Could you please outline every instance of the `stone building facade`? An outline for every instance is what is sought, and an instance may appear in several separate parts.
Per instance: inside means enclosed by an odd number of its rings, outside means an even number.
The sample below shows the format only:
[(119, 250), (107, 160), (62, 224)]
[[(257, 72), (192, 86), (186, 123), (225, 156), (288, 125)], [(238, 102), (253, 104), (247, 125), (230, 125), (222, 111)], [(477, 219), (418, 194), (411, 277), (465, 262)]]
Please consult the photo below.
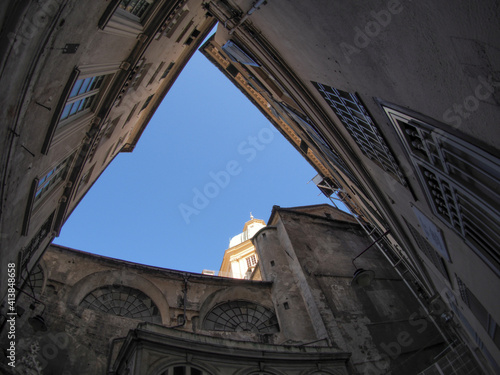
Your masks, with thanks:
[[(352, 259), (372, 243), (353, 217), (328, 205), (286, 209), (275, 206), (269, 222), (252, 239), (259, 257), (258, 269), (263, 280), (247, 280), (212, 276), (158, 268), (104, 257), (55, 245), (49, 247), (17, 302), (24, 311), (17, 321), (16, 368), (6, 373), (75, 374), (191, 374), (220, 375), (233, 374), (298, 374), (319, 375), (404, 373), (419, 374), (441, 356), (448, 339), (436, 324), (440, 312), (427, 316), (405, 281), (377, 249), (369, 250), (353, 264)], [(371, 284), (363, 288), (351, 285), (353, 272), (361, 267), (375, 271), (375, 276)], [(464, 351), (461, 364), (468, 374), (480, 374), (469, 352)], [(10, 370), (4, 358), (2, 369)], [(3, 335), (1, 345), (7, 345)]]
[[(324, 0), (270, 0), (120, 0), (84, 2), (72, 0), (22, 1), (7, 0), (0, 3), (0, 83), (3, 91), (0, 97), (0, 222), (1, 324), (6, 327), (8, 303), (6, 277), (7, 264), (16, 264), (18, 288), (41, 268), (36, 263), (81, 199), (117, 153), (132, 151), (149, 120), (182, 69), (217, 21), (218, 31), (201, 50), (252, 101), (319, 173), (315, 181), (325, 194), (346, 204), (372, 243), (383, 235), (385, 239), (375, 244), (420, 299), (425, 316), (433, 316), (433, 306), (447, 306), (442, 316), (454, 332), (442, 332), (449, 344), (441, 358), (459, 358), (464, 341), (486, 373), (500, 373), (500, 307), (497, 296), (500, 271), (499, 237), (500, 173), (498, 125), (499, 15), (497, 1), (488, 0), (472, 5), (466, 0), (416, 4), (394, 0), (346, 4)], [(318, 277), (298, 273), (297, 280), (308, 291), (311, 285), (321, 285)], [(338, 335), (334, 328), (313, 326), (316, 337), (325, 338)], [(444, 365), (437, 361), (429, 372), (444, 372)], [(358, 357), (352, 356), (355, 366), (363, 367)], [(264, 263), (255, 274), (268, 272)], [(290, 269), (299, 270), (294, 262)]]
[(419, 4), (397, 0), (347, 4), (328, 1), (235, 1), (209, 2), (209, 9), (220, 21), (216, 34), (200, 50), (266, 115), (304, 157), (316, 160), (318, 175), (314, 180), (326, 195), (347, 205), (374, 240), (388, 231), (386, 244), (395, 263), (411, 272), (423, 291), (423, 299), (429, 301), (438, 296), (448, 307), (448, 313), (462, 328), (459, 336), (477, 355), (487, 372), (500, 373), (500, 306), (496, 295), (500, 285), (500, 255), (499, 250), (500, 216), (499, 101), (498, 79), (500, 40), (498, 5), (496, 1), (485, 1), (470, 9), (468, 1)]
[[(19, 280), (29, 274), (46, 247), (60, 231), (63, 224), (99, 176), (119, 152), (131, 152), (155, 111), (192, 55), (217, 21), (202, 7), (202, 0), (170, 0), (148, 1), (122, 0), (85, 2), (70, 0), (48, 0), (44, 1), (3, 1), (0, 5), (0, 82), (2, 89), (0, 100), (0, 115), (3, 120), (0, 126), (0, 205), (0, 268), (5, 271), (8, 263), (16, 263)], [(0, 288), (2, 299), (6, 296), (6, 285), (2, 282)]]

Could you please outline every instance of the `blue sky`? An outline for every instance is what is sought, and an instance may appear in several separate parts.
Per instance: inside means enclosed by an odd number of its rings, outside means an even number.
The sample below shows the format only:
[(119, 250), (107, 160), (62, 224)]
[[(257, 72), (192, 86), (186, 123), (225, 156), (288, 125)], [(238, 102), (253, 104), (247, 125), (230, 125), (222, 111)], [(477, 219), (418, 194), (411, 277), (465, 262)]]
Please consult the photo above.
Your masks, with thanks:
[(149, 265), (200, 273), (204, 269), (218, 270), (231, 237), (240, 233), (251, 212), (254, 216), (267, 222), (273, 206), (290, 207), (331, 202), (319, 192), (311, 180), (317, 173), (253, 105), (225, 76), (200, 53), (196, 52), (166, 97), (143, 134), (133, 153), (119, 154), (90, 190), (63, 227), (61, 234), (53, 243), (85, 251)]

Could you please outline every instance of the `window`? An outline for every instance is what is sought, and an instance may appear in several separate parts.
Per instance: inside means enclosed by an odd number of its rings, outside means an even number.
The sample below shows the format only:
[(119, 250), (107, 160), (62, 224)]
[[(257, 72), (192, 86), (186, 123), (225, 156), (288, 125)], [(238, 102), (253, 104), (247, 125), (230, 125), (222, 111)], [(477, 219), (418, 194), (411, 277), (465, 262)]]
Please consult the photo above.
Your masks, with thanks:
[(122, 0), (119, 5), (119, 8), (124, 10), (135, 16), (139, 19), (144, 15), (146, 11), (153, 2), (153, 0)]
[(309, 148), (307, 144), (308, 143), (303, 140), (301, 140), (300, 145), (301, 146), (299, 146), (303, 153), (307, 155), (308, 149), (309, 151)]
[(186, 45), (191, 45), (194, 40), (199, 36), (201, 32), (195, 28), (188, 39), (183, 43)]
[(96, 76), (78, 79), (73, 86), (59, 119), (59, 125), (67, 123), (62, 121), (67, 119), (92, 107), (96, 99), (98, 93), (106, 76), (105, 75)]
[(148, 86), (152, 84), (155, 80), (157, 76), (162, 69), (165, 63), (164, 61), (160, 62), (160, 63), (152, 76), (146, 86)]
[(131, 119), (135, 112), (139, 104), (140, 103), (136, 103), (133, 107), (129, 113), (129, 114), (126, 119), (124, 125), (128, 123)]
[(31, 291), (32, 295), (36, 297), (36, 296), (41, 294), (44, 282), (44, 273), (42, 267), (38, 263), (30, 273), (27, 282), (27, 284)]
[(177, 365), (173, 366), (161, 373), (161, 375), (208, 375), (208, 373), (192, 366), (188, 365)]
[(184, 28), (181, 32), (176, 40), (176, 43), (180, 43), (181, 41), (192, 26), (193, 26), (194, 22), (192, 19)]
[(163, 33), (167, 38), (171, 38), (179, 26), (186, 17), (189, 12), (189, 8), (185, 4), (188, 0), (181, 0), (167, 19), (167, 21), (164, 26), (164, 30)]
[(136, 72), (131, 80), (130, 85), (130, 87), (136, 90), (139, 88), (143, 80), (147, 75), (152, 65), (152, 63), (145, 63), (146, 59), (142, 58), (138, 63), (134, 69)]
[(34, 201), (35, 206), (51, 191), (61, 182), (65, 180), (71, 163), (72, 157), (70, 156), (53, 168), (42, 177), (38, 182), (36, 186)]
[(146, 16), (150, 13), (154, 0), (121, 0), (118, 4), (114, 1), (112, 1), (99, 21), (99, 28), (110, 34), (118, 35), (130, 38), (135, 38), (143, 32), (143, 26), (146, 22)]
[(161, 317), (158, 309), (155, 303), (144, 293), (136, 289), (121, 285), (110, 285), (98, 288), (91, 292), (81, 301), (80, 306), (86, 308), (114, 315), (136, 319), (153, 323), (161, 323)]
[(173, 62), (171, 62), (165, 70), (162, 75), (160, 79), (160, 80), (166, 78), (168, 74), (169, 74), (175, 63)]
[(500, 218), (498, 214), (500, 210), (500, 159), (465, 141), (427, 123), (387, 107), (383, 107), (398, 134), (409, 155), (417, 176), (435, 215), (461, 236), (496, 273), (500, 275), (500, 251), (498, 245), (500, 241)]
[(236, 62), (246, 65), (248, 65), (257, 67), (261, 66), (259, 65), (254, 58), (253, 58), (246, 52), (232, 41), (228, 41), (222, 46), (222, 50), (227, 54), (231, 61)]
[(281, 103), (281, 108), (287, 113), (289, 117), (297, 123), (308, 135), (329, 162), (333, 164), (334, 169), (340, 171), (352, 181), (360, 185), (358, 181), (342, 158), (333, 150), (314, 124), (312, 124), (311, 120), (298, 113), (289, 107)]
[(336, 89), (316, 82), (312, 82), (318, 91), (335, 113), (359, 147), (363, 154), (383, 168), (389, 174), (404, 186), (408, 186), (406, 180), (396, 160), (381, 134), (378, 130), (373, 120), (364, 106), (355, 94)]
[(250, 268), (254, 267), (257, 263), (256, 255), (252, 255), (248, 257), (247, 256), (246, 261), (248, 268)]
[(151, 95), (147, 98), (142, 107), (140, 111), (139, 112), (139, 113), (148, 107), (148, 106), (150, 102), (154, 96), (154, 95), (155, 94)]
[(91, 168), (84, 173), (81, 178), (80, 181), (78, 188), (78, 192), (80, 192), (85, 185), (87, 185), (90, 180), (91, 177), (95, 166), (95, 163), (94, 163)]
[(279, 332), (279, 328), (276, 316), (273, 311), (260, 305), (251, 302), (243, 301), (230, 301), (216, 306), (208, 313), (204, 320), (203, 328), (208, 330), (232, 332), (241, 331), (246, 331), (264, 334)]
[(494, 342), (497, 347), (500, 348), (500, 341), (498, 332), (500, 330), (497, 324), (493, 318), (482, 304), (468, 288), (460, 278), (459, 276), (455, 274), (457, 284), (460, 295), (462, 300), (469, 308), (477, 320), (483, 327), (488, 333), (491, 338)]

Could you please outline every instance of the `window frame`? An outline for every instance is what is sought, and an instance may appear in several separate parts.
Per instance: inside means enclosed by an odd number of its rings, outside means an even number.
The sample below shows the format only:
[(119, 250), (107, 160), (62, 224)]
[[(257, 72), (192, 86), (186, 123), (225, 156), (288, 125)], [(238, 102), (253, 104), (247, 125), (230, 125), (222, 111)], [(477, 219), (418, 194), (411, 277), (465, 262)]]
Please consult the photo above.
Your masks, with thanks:
[(120, 7), (122, 0), (114, 0), (108, 7), (99, 21), (98, 26), (100, 29), (107, 33), (133, 38), (135, 38), (144, 31), (147, 26), (152, 15), (155, 11), (164, 2), (161, 0), (153, 0), (146, 10), (141, 16), (137, 16), (130, 12)]
[[(369, 112), (366, 106), (357, 93), (344, 91), (315, 81), (310, 81), (324, 101), (331, 109), (359, 149), (364, 156), (371, 161), (404, 187), (409, 189), (409, 183), (399, 163), (397, 158), (373, 117)], [(337, 104), (346, 109), (338, 108)], [(333, 97), (338, 100), (332, 100)]]
[[(73, 126), (67, 125), (87, 124), (94, 114), (101, 101), (120, 66), (120, 63), (99, 64), (77, 67), (73, 69), (65, 86), (53, 114), (42, 148), (41, 153), (47, 155), (56, 138), (57, 142), (68, 134), (74, 131)], [(98, 89), (72, 97), (70, 96), (77, 82), (88, 78), (102, 76), (104, 76)], [(60, 119), (67, 105), (90, 96), (95, 97), (89, 107), (66, 118)]]
[(33, 210), (35, 210), (42, 205), (53, 192), (66, 181), (73, 163), (75, 153), (72, 153), (64, 158), (58, 163), (44, 173), (43, 177), (34, 179), (36, 180), (35, 188), (33, 194)]
[[(485, 262), (495, 274), (500, 275), (500, 253), (493, 244), (500, 242), (500, 236), (496, 230), (500, 225), (500, 218), (493, 202), (498, 202), (493, 196), (500, 196), (499, 192), (491, 191), (487, 194), (479, 190), (487, 185), (480, 178), (490, 184), (500, 185), (500, 180), (498, 176), (487, 174), (488, 170), (500, 170), (500, 159), (462, 138), (443, 129), (438, 122), (384, 102), (380, 102), (381, 109), (384, 111), (397, 134), (400, 142), (413, 169), (414, 174), (430, 209), (437, 218), (464, 240), (477, 256)], [(456, 152), (462, 153), (460, 164), (477, 166), (475, 170), (462, 172), (463, 165), (453, 165)], [(475, 179), (477, 186), (464, 182), (462, 174), (470, 179)], [(411, 138), (416, 136), (417, 144), (421, 139), (421, 146), (410, 145)], [(418, 135), (407, 135), (405, 130), (417, 129)], [(476, 226), (480, 221), (481, 227)]]
[[(42, 178), (37, 176), (33, 180), (29, 191), (21, 233), (27, 236), (31, 219), (39, 211), (46, 201), (53, 197), (56, 191), (65, 183), (68, 178), (70, 170), (72, 169), (77, 151), (73, 151), (72, 153), (66, 154), (64, 158), (60, 159), (58, 163), (45, 170)], [(43, 193), (37, 194), (38, 189), (44, 177), (46, 177), (50, 172), (55, 170), (60, 165), (67, 161), (65, 168), (61, 173), (65, 176), (62, 177)], [(42, 194), (41, 198), (36, 198), (41, 195)]]
[(251, 254), (245, 258), (248, 268), (251, 269), (251, 268), (256, 266), (258, 261), (257, 260), (256, 254)]
[[(211, 373), (204, 369), (196, 365), (193, 365), (189, 363), (178, 363), (170, 365), (166, 368), (164, 368), (157, 373), (160, 375), (175, 375), (174, 371), (178, 368), (183, 368), (184, 371), (183, 375), (211, 375)], [(192, 370), (196, 371), (194, 374)]]
[[(77, 118), (86, 114), (92, 111), (92, 107), (94, 106), (100, 92), (108, 75), (105, 74), (99, 75), (78, 78), (74, 83), (63, 107), (56, 127), (56, 131), (63, 128), (72, 122)], [(80, 93), (80, 90), (88, 79), (92, 79), (91, 80), (87, 87), (97, 81), (99, 85), (98, 87), (88, 91), (84, 91)], [(71, 96), (71, 95), (79, 81), (83, 82), (75, 95)], [(73, 111), (73, 108), (76, 103), (79, 103), (76, 111)], [(65, 114), (66, 108), (71, 105), (70, 109), (67, 114)], [(91, 98), (89, 105), (85, 104), (86, 100)], [(82, 109), (78, 108), (83, 105), (87, 105)]]

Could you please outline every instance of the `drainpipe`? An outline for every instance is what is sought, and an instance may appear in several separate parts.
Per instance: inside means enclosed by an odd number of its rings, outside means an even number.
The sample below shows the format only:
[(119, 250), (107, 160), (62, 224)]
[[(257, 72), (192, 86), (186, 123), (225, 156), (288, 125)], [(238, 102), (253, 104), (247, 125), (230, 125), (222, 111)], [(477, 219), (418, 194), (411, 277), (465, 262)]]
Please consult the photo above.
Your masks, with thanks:
[(242, 25), (251, 14), (252, 16), (252, 13), (259, 9), (259, 7), (267, 2), (266, 0), (257, 0), (252, 7), (240, 20), (236, 26), (229, 30), (229, 35), (231, 35), (234, 33), (235, 29)]

